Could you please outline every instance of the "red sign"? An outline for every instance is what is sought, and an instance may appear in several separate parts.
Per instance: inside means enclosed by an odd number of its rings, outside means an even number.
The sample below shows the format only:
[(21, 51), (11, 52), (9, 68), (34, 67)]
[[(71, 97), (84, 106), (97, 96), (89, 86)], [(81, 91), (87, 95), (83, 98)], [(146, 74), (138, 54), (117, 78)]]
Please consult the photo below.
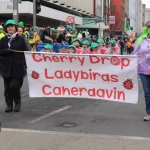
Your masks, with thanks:
[(115, 16), (109, 16), (109, 24), (115, 24)]
[(66, 22), (69, 24), (73, 24), (74, 22), (74, 17), (70, 16), (69, 16), (66, 18)]

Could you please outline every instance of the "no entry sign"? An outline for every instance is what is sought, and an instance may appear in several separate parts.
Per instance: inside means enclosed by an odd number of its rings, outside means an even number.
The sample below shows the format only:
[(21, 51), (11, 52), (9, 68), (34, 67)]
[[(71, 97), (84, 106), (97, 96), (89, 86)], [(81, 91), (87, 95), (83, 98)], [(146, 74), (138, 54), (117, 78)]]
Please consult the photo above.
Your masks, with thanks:
[(66, 18), (66, 22), (69, 24), (73, 24), (74, 22), (74, 17), (73, 16), (69, 16)]

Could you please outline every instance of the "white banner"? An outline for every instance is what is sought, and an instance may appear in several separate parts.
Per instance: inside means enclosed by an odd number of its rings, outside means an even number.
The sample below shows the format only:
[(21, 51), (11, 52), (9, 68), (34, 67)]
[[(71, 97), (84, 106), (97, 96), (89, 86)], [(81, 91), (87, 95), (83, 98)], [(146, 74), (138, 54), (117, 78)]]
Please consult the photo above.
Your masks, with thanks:
[(132, 103), (136, 104), (138, 101), (138, 85), (137, 70), (136, 66), (137, 62), (137, 56), (125, 56), (103, 55), (84, 55), (56, 54), (40, 52), (41, 53), (33, 52), (25, 52), (26, 61), (27, 65), (27, 70), (29, 85), (29, 93), (30, 97), (64, 97), (85, 98), (116, 101), (119, 102)]

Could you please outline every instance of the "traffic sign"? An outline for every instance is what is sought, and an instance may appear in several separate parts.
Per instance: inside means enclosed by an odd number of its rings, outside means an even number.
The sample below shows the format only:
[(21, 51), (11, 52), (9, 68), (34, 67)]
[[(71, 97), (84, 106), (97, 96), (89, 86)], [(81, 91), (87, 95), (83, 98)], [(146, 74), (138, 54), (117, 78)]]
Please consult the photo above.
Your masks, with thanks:
[(115, 16), (109, 16), (109, 24), (115, 24)]
[(74, 22), (74, 17), (73, 16), (69, 16), (66, 18), (66, 22), (69, 24), (73, 24)]

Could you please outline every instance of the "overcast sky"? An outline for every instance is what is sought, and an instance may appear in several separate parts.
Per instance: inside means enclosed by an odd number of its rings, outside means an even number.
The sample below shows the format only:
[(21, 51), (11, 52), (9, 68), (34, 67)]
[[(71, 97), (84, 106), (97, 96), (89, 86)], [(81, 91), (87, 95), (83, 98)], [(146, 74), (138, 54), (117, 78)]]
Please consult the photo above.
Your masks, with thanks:
[(150, 8), (150, 0), (142, 0), (142, 3), (145, 4), (146, 4), (146, 8)]

